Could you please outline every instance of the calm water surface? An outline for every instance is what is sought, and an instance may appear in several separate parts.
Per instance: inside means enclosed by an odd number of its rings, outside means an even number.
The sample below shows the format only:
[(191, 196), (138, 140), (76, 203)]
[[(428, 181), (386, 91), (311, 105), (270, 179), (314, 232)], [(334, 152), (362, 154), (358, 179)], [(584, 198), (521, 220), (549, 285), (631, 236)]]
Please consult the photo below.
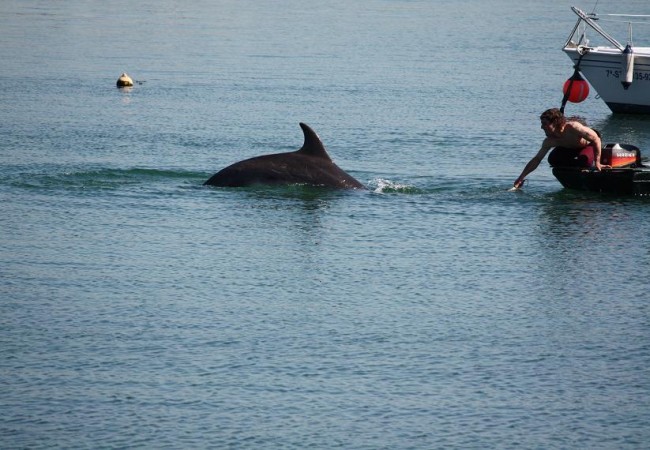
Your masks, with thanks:
[[(539, 112), (560, 104), (560, 87), (573, 70), (561, 47), (575, 22), (568, 3), (491, 1), (328, 1), (306, 6), (305, 2), (51, 2), (27, 0), (0, 4), (0, 200), (0, 447), (5, 448), (613, 448), (645, 448), (650, 440), (650, 202), (565, 191), (543, 163), (521, 193), (506, 192), (541, 142)], [(370, 188), (366, 191), (340, 192), (307, 187), (224, 189), (202, 187), (205, 179), (229, 163), (259, 154), (293, 150), (302, 146), (301, 120), (317, 131), (336, 162)], [(585, 103), (566, 107), (602, 130), (606, 141), (634, 143), (650, 156), (650, 118), (612, 115), (593, 94)], [(650, 14), (647, 0), (601, 2), (597, 11)], [(138, 81), (132, 90), (117, 90), (113, 84), (123, 70)], [(634, 36), (650, 38), (650, 29), (637, 27)]]

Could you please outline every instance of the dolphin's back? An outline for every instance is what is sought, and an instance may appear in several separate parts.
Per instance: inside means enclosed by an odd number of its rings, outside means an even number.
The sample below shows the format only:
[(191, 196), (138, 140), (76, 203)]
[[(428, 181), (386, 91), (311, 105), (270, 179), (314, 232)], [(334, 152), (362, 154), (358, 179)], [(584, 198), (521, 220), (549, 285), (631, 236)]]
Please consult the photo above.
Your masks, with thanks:
[(256, 185), (302, 184), (348, 189), (361, 189), (363, 185), (332, 162), (326, 161), (296, 152), (275, 154), (259, 156), (238, 162), (221, 170), (212, 176), (205, 184), (222, 187), (242, 187)]
[(302, 123), (301, 124), (305, 137), (305, 142), (300, 150), (292, 152), (264, 155), (241, 161), (225, 168), (215, 174), (203, 184), (222, 187), (242, 187), (256, 185), (303, 184), (344, 189), (363, 189), (363, 185), (336, 165), (331, 159), (317, 134), (308, 126)]

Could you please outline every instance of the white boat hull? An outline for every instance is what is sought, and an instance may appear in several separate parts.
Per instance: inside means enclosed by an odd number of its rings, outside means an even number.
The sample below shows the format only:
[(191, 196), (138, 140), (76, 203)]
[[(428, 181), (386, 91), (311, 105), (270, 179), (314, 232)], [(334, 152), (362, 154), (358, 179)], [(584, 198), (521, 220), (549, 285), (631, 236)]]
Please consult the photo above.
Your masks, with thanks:
[[(650, 114), (650, 48), (635, 48), (633, 77), (631, 85), (627, 89), (623, 88), (624, 74), (623, 56), (620, 50), (607, 47), (596, 47), (588, 50), (580, 61), (579, 70), (602, 99), (614, 113), (637, 113)], [(568, 46), (563, 49), (576, 65), (581, 57), (577, 47)]]

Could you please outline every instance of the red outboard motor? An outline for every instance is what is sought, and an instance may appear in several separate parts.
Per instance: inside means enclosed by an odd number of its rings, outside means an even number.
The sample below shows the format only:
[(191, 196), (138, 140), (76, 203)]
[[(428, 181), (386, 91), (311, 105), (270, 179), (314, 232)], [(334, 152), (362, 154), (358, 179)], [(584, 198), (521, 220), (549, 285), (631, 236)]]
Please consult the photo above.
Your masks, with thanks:
[(612, 167), (613, 168), (636, 167), (642, 166), (640, 149), (635, 146), (627, 144), (607, 144), (602, 150), (601, 159), (601, 163)]

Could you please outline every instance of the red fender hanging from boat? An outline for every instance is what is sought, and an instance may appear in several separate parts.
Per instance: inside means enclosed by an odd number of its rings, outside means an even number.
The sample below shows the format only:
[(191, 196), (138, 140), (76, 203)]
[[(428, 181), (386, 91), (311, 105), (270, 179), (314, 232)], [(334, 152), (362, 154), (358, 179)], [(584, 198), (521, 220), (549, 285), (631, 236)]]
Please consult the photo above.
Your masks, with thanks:
[(589, 85), (587, 81), (581, 75), (578, 70), (575, 70), (573, 75), (565, 81), (563, 88), (563, 92), (569, 101), (573, 103), (579, 103), (583, 101), (588, 97), (589, 93)]

